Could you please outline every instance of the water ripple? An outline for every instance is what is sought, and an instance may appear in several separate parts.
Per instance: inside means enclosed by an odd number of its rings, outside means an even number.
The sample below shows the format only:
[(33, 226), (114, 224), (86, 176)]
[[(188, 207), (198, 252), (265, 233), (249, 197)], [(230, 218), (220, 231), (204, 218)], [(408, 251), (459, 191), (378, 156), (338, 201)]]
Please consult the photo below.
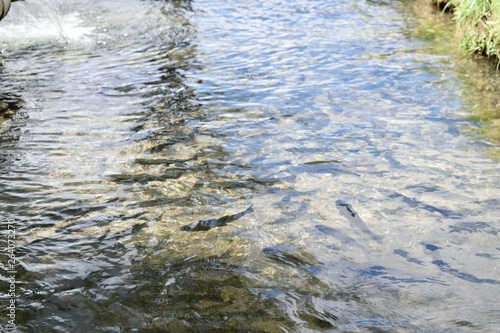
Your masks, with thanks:
[[(420, 332), (465, 332), (470, 329), (492, 333), (498, 325), (496, 264), (498, 260), (498, 164), (485, 156), (483, 144), (461, 134), (465, 121), (458, 116), (463, 103), (449, 58), (423, 51), (421, 41), (407, 35), (408, 14), (403, 1), (322, 1), (260, 2), (160, 1), (84, 2), (80, 0), (46, 2), (35, 0), (17, 3), (2, 24), (2, 41), (7, 69), (0, 74), (0, 210), (4, 221), (15, 221), (17, 234), (18, 327), (31, 332), (117, 331), (127, 329), (156, 332), (218, 331), (279, 332), (313, 331)], [(190, 233), (181, 228), (204, 221), (227, 222), (225, 227)], [(1, 270), (0, 290), (4, 298), (8, 289), (7, 270)]]

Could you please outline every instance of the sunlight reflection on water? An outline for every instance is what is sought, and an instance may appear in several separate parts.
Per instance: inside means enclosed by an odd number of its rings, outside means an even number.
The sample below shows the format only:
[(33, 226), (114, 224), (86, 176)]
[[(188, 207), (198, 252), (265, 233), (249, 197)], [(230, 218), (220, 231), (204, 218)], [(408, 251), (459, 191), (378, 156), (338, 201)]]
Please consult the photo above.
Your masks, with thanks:
[[(19, 36), (1, 36), (8, 68), (1, 75), (1, 97), (18, 93), (26, 104), (2, 125), (0, 160), (2, 215), (19, 223), (19, 326), (29, 331), (106, 331), (137, 330), (142, 332), (228, 330), (275, 332), (287, 331), (378, 332), (493, 332), (498, 323), (499, 166), (485, 155), (483, 145), (463, 135), (462, 100), (449, 58), (421, 51), (422, 42), (405, 35), (402, 3), (300, 1), (263, 3), (126, 1), (117, 7), (113, 2), (54, 2), (62, 34), (25, 34), (26, 25), (35, 19), (22, 11), (44, 2), (25, 2), (17, 12), (1, 23)], [(181, 227), (207, 218), (231, 223), (203, 232), (184, 232)], [(349, 203), (372, 234), (339, 210), (336, 200)], [(82, 35), (60, 41), (74, 31)], [(253, 212), (240, 214), (252, 204)], [(2, 293), (7, 284), (2, 277)]]

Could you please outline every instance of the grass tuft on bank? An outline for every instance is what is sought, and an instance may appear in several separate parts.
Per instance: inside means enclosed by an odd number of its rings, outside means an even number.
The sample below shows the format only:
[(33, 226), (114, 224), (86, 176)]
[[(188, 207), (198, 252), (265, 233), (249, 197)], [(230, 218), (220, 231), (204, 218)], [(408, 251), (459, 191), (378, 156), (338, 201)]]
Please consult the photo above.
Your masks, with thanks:
[[(498, 146), (491, 151), (493, 157), (500, 160), (500, 115), (499, 72), (492, 70), (490, 63), (482, 57), (478, 57), (473, 62), (465, 59), (457, 60), (458, 75), (463, 83), (463, 91), (465, 102), (465, 108), (470, 113), (468, 119), (481, 125), (473, 132), (476, 132)], [(483, 55), (497, 63), (497, 69), (500, 69), (500, 0), (425, 0), (430, 2), (441, 11), (452, 13), (457, 29), (462, 48), (469, 53)]]
[(497, 68), (500, 68), (500, 0), (430, 0), (439, 8), (446, 11), (452, 11), (460, 33), (462, 42), (462, 48), (469, 53), (477, 53), (493, 59), (497, 62)]
[(493, 57), (497, 58), (497, 64), (500, 57), (500, 1), (496, 0), (453, 0), (455, 8), (455, 19), (462, 35), (462, 45), (465, 50), (469, 52), (473, 52), (483, 54), (488, 57)]

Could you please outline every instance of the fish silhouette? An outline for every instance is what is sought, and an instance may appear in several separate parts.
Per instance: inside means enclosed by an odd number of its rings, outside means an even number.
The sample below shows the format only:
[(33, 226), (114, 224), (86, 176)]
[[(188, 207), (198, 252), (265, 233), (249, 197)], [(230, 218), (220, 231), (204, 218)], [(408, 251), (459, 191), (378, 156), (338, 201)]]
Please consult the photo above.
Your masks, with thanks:
[(339, 211), (343, 216), (347, 218), (350, 223), (352, 227), (356, 227), (376, 241), (379, 242), (381, 241), (382, 237), (373, 233), (366, 225), (363, 220), (359, 217), (358, 213), (353, 209), (352, 205), (343, 200), (337, 200), (336, 205)]
[(246, 209), (246, 210), (236, 214), (231, 215), (227, 215), (216, 219), (200, 220), (196, 222), (181, 227), (180, 230), (185, 231), (206, 231), (216, 227), (221, 227), (225, 226), (229, 223), (236, 220), (249, 213), (253, 213), (253, 204)]

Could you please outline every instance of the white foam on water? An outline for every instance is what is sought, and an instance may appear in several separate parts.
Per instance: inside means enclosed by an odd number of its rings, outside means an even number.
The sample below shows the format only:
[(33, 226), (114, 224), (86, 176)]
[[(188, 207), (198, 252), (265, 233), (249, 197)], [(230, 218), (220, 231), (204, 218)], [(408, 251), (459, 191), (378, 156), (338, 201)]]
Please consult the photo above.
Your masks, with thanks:
[(87, 26), (77, 10), (60, 15), (58, 5), (47, 1), (33, 0), (27, 0), (22, 2), (17, 2), (12, 5), (9, 13), (5, 19), (0, 22), (0, 44), (2, 49), (22, 48), (27, 46), (44, 44), (45, 43), (63, 43), (82, 44), (90, 42), (95, 27)]
[(172, 31), (172, 29), (165, 29), (166, 24), (173, 27), (185, 24), (182, 17), (175, 17), (165, 14), (165, 7), (169, 6), (162, 2), (147, 2), (136, 0), (111, 1), (83, 0), (26, 0), (13, 3), (10, 12), (0, 23), (0, 50), (11, 50), (48, 44), (53, 45), (59, 44), (73, 47), (98, 45), (119, 44), (124, 40), (130, 41), (124, 44), (131, 45), (134, 41), (143, 42), (145, 36), (162, 39), (166, 31)]

